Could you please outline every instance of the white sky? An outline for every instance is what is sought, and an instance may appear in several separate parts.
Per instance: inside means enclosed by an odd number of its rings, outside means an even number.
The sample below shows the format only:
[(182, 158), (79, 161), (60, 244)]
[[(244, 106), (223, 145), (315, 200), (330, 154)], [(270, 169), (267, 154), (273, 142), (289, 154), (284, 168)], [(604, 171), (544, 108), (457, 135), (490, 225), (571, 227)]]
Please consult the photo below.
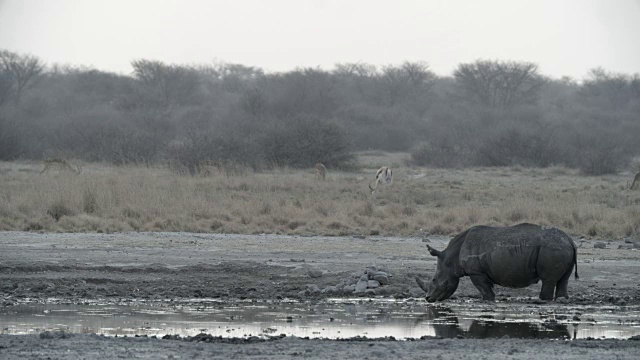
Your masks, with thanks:
[(284, 71), (307, 66), (331, 69), (336, 62), (363, 62), (379, 65), (424, 60), (440, 75), (449, 75), (458, 63), (474, 61), (479, 58), (530, 61), (539, 64), (542, 73), (554, 77), (565, 75), (582, 78), (590, 68), (601, 66), (610, 71), (630, 73), (640, 72), (640, 0), (455, 0), (451, 1), (309, 0), (231, 0), (227, 1), (161, 0), (0, 0), (0, 48), (16, 52), (36, 55), (50, 64), (55, 63), (92, 66), (102, 70), (131, 73), (130, 61), (136, 59), (151, 59), (174, 63), (210, 63), (215, 60), (262, 67), (267, 71)]

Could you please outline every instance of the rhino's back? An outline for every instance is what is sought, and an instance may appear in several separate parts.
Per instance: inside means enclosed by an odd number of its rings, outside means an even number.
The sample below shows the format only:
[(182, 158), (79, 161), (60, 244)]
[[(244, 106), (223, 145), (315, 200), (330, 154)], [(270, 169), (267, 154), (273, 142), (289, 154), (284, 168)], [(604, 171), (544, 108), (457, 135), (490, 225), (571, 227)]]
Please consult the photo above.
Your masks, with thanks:
[[(511, 287), (524, 287), (537, 282), (540, 278), (539, 273), (542, 266), (553, 266), (564, 271), (573, 261), (574, 248), (571, 239), (563, 232), (554, 228), (546, 228), (531, 224), (522, 224), (509, 227), (490, 227), (482, 226), (471, 228), (465, 237), (460, 249), (460, 264), (467, 275), (481, 274), (489, 276), (496, 284)], [(554, 259), (546, 264), (544, 258), (548, 254), (553, 254)]]

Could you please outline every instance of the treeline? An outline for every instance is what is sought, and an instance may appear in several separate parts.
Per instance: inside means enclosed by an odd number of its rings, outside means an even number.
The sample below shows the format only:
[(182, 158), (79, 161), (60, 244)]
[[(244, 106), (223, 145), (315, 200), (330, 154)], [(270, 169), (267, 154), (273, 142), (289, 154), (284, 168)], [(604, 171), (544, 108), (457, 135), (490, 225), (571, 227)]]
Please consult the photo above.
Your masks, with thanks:
[(276, 166), (309, 167), (319, 161), (332, 168), (353, 166), (353, 152), (359, 150), (411, 151), (414, 164), (443, 167), (523, 165), (528, 166), (564, 165), (581, 169), (588, 174), (610, 173), (625, 168), (632, 157), (640, 154), (640, 75), (611, 73), (599, 68), (591, 70), (584, 79), (551, 79), (541, 74), (535, 63), (483, 60), (460, 64), (451, 76), (438, 76), (423, 62), (413, 62), (379, 67), (361, 63), (336, 65), (332, 70), (306, 68), (280, 73), (265, 73), (262, 69), (235, 64), (180, 65), (148, 60), (132, 61), (133, 73), (129, 76), (80, 67), (46, 66), (42, 60), (32, 56), (0, 50), (0, 160), (64, 157), (118, 164), (170, 161), (190, 173), (197, 173), (203, 161), (263, 168)]

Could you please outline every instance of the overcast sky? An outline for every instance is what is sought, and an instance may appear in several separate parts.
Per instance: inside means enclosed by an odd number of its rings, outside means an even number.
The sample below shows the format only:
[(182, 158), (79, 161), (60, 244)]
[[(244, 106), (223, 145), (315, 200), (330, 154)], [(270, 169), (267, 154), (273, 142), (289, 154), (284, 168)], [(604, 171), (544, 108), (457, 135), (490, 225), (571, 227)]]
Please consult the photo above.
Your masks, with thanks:
[(590, 68), (601, 66), (610, 71), (630, 73), (640, 72), (640, 0), (471, 0), (467, 1), (289, 0), (178, 1), (156, 0), (0, 0), (0, 48), (16, 52), (36, 55), (50, 64), (55, 63), (92, 66), (102, 70), (131, 73), (130, 61), (136, 59), (151, 59), (174, 63), (210, 63), (215, 60), (261, 67), (268, 71), (284, 71), (299, 67), (321, 67), (330, 70), (335, 63), (362, 62), (378, 65), (401, 63), (406, 60), (425, 61), (440, 75), (449, 75), (458, 63), (484, 59), (518, 60), (538, 63), (542, 73), (556, 78), (566, 74), (581, 79)]

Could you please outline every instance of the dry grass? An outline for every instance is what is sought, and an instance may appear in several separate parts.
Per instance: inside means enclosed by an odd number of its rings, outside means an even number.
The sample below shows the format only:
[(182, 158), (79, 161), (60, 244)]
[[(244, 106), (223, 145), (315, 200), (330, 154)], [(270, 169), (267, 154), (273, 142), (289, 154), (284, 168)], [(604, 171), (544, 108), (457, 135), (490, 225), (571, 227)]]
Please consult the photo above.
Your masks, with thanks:
[[(614, 239), (640, 235), (640, 192), (625, 189), (630, 174), (587, 178), (565, 168), (532, 169), (522, 168), (500, 168), (449, 170), (404, 167), (404, 154), (364, 154), (360, 161), (367, 168), (359, 172), (336, 172), (329, 169), (326, 182), (315, 180), (313, 168), (306, 171), (282, 170), (227, 177), (219, 175), (204, 177), (181, 176), (162, 168), (125, 167), (85, 164), (81, 175), (60, 171), (39, 175), (40, 165), (27, 163), (0, 163), (0, 230), (59, 231), (69, 232), (166, 231), (343, 235), (360, 234), (403, 235), (454, 234), (475, 224), (507, 225), (527, 221), (561, 228), (574, 235)], [(367, 186), (377, 167), (386, 163), (394, 167), (394, 185), (379, 192), (375, 201), (371, 202)]]

